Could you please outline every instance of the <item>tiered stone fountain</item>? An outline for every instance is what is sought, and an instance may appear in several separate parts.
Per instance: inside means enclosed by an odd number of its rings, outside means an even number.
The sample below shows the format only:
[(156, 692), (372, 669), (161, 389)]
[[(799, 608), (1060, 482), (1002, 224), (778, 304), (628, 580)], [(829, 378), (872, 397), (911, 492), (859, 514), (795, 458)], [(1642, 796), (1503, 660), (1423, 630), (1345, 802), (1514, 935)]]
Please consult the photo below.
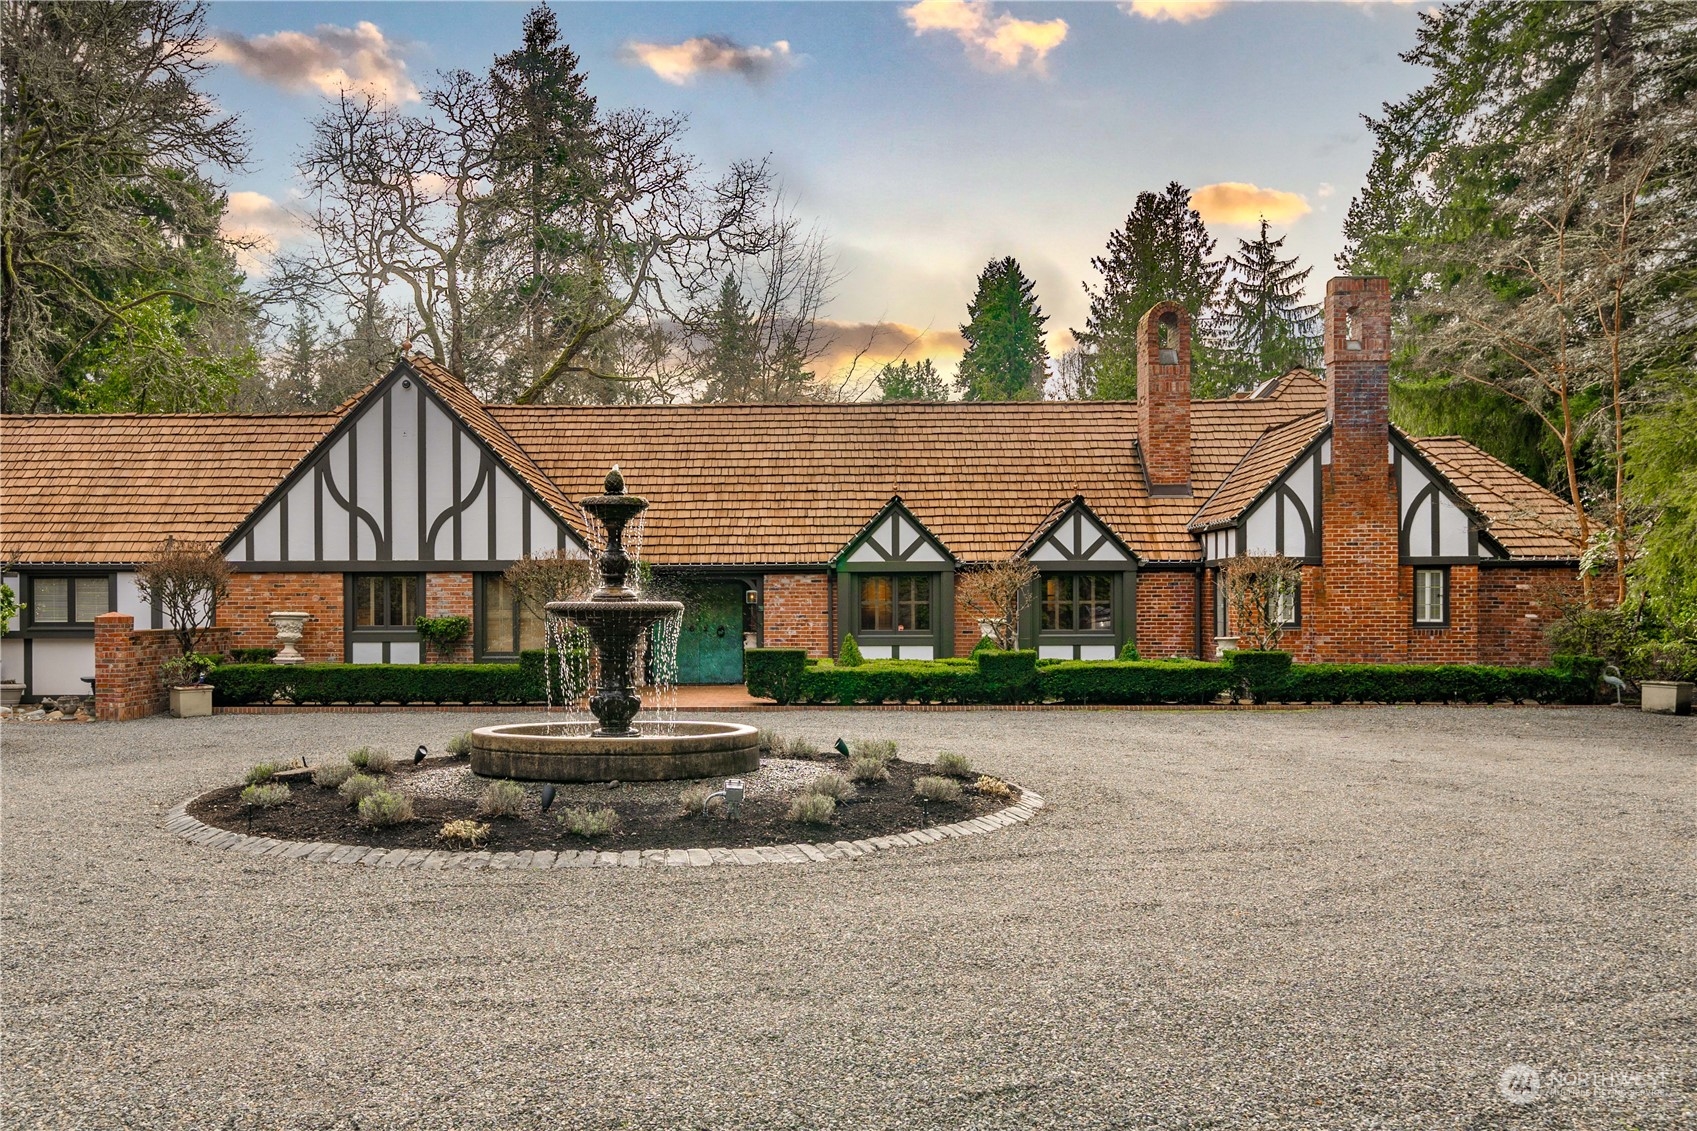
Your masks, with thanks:
[(602, 583), (586, 599), (548, 603), (549, 620), (564, 619), (583, 627), (590, 637), (597, 675), (589, 707), (600, 726), (586, 731), (551, 722), (501, 725), (472, 731), (471, 769), (485, 777), (561, 782), (691, 779), (755, 771), (760, 766), (756, 728), (738, 724), (691, 721), (668, 722), (661, 733), (645, 734), (631, 725), (642, 704), (636, 688), (638, 646), (651, 624), (683, 611), (679, 601), (645, 599), (625, 583), (632, 564), (622, 543), (626, 525), (649, 506), (645, 499), (628, 494), (617, 466), (605, 477), (604, 494), (582, 500), (582, 506), (605, 529), (605, 544), (595, 559)]

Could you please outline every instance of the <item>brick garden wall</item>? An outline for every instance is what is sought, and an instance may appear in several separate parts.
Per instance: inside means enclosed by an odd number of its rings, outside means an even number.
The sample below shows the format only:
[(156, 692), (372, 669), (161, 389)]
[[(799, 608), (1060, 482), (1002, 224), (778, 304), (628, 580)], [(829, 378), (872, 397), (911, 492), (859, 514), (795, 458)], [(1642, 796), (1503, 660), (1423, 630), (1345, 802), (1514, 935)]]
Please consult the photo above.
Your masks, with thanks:
[[(169, 691), (161, 681), (160, 671), (162, 663), (181, 654), (181, 644), (172, 630), (134, 630), (134, 617), (120, 613), (106, 613), (95, 618), (95, 717), (101, 721), (128, 721), (163, 713), (169, 709)], [(199, 651), (217, 654), (229, 649), (231, 633), (223, 628), (211, 628), (200, 633)]]
[(823, 657), (835, 654), (829, 638), (831, 587), (828, 575), (823, 573), (786, 573), (765, 575), (763, 617), (765, 646), (777, 648), (806, 648), (810, 656)]
[[(473, 574), (465, 573), (429, 573), (425, 575), (425, 600), (424, 615), (429, 617), (456, 616), (474, 617)], [(451, 652), (444, 656), (426, 644), (424, 651), (425, 662), (470, 663), (475, 661), (475, 623), (472, 630), (462, 638)]]
[[(1549, 662), (1553, 649), (1545, 631), (1561, 614), (1562, 608), (1579, 600), (1581, 589), (1574, 567), (1563, 563), (1546, 566), (1486, 566), (1478, 569), (1479, 651), (1483, 662), (1507, 665), (1541, 665)], [(1612, 585), (1600, 580), (1596, 585), (1598, 592), (1612, 592)]]
[(217, 610), (218, 624), (231, 630), (229, 647), (274, 647), (277, 633), (267, 615), (277, 611), (303, 611), (311, 614), (297, 649), (307, 662), (343, 662), (344, 584), (341, 573), (259, 573), (237, 572), (232, 578), (229, 593)]
[(1144, 659), (1152, 660), (1195, 656), (1195, 574), (1189, 571), (1151, 571), (1136, 574), (1136, 641), (1139, 653)]

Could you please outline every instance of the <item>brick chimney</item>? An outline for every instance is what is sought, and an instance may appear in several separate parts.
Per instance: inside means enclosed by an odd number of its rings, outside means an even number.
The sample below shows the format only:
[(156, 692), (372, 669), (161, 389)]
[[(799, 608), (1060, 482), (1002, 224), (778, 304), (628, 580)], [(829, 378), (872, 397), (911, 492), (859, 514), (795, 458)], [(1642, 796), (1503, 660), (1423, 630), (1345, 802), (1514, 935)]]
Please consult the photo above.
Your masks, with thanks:
[(1328, 281), (1324, 306), (1324, 348), (1328, 417), (1331, 424), (1330, 461), (1324, 472), (1322, 543), (1323, 598), (1317, 603), (1316, 641), (1332, 659), (1344, 662), (1393, 662), (1407, 659), (1411, 608), (1400, 593), (1398, 498), (1389, 456), (1388, 371), (1390, 348), (1390, 299), (1388, 279), (1376, 277), (1339, 277)]
[(1152, 493), (1162, 495), (1190, 495), (1191, 470), (1190, 402), (1191, 398), (1191, 323), (1189, 313), (1177, 303), (1169, 301), (1154, 305), (1139, 321), (1136, 358), (1139, 441)]

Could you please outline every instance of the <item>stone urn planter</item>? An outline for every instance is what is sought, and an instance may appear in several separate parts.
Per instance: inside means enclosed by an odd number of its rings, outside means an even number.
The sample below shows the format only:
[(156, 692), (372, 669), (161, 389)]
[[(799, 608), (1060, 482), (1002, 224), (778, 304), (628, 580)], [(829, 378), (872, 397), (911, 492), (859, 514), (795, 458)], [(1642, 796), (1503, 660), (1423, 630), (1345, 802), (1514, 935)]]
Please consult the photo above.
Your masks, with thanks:
[(213, 688), (206, 685), (191, 685), (170, 688), (170, 714), (176, 718), (208, 717), (212, 715)]
[(273, 612), (267, 615), (276, 628), (276, 640), (279, 646), (278, 653), (273, 659), (272, 663), (289, 665), (303, 663), (303, 658), (294, 646), (302, 639), (304, 632), (304, 624), (310, 618), (310, 614), (299, 612)]
[(1690, 715), (1692, 710), (1694, 683), (1686, 681), (1642, 681), (1641, 685), (1641, 710), (1647, 712), (1680, 715)]

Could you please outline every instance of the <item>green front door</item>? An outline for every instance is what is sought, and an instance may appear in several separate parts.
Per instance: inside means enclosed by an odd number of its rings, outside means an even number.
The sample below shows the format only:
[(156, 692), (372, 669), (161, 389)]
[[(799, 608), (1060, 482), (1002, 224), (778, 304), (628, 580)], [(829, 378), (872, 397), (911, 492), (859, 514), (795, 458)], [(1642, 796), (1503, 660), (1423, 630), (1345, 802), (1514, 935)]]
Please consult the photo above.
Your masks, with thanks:
[(742, 655), (745, 590), (741, 583), (709, 583), (691, 585), (683, 596), (685, 605), (678, 647), (678, 684), (735, 684), (743, 681)]

